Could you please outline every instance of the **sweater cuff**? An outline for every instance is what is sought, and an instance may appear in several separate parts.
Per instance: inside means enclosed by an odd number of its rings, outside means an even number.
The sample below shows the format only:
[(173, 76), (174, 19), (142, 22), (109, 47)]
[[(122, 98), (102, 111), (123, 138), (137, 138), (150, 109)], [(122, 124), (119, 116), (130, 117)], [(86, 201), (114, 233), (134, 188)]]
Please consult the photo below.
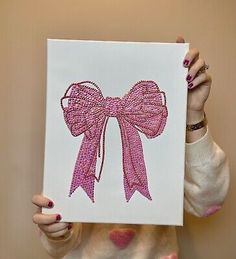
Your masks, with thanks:
[(199, 165), (200, 164), (202, 165), (206, 163), (210, 160), (214, 153), (214, 141), (208, 128), (207, 126), (207, 131), (203, 137), (196, 141), (192, 143), (186, 143), (186, 164), (193, 166)]

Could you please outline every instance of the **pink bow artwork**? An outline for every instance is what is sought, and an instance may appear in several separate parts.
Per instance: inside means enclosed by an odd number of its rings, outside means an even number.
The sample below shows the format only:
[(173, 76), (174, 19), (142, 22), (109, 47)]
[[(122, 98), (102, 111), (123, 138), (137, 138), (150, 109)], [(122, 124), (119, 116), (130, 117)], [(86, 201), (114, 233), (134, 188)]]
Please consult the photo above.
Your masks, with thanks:
[[(147, 138), (154, 138), (162, 133), (166, 124), (168, 113), (166, 105), (166, 100), (165, 93), (159, 90), (158, 85), (153, 81), (140, 81), (134, 85), (128, 93), (122, 97), (108, 97), (104, 98), (101, 90), (96, 84), (90, 81), (85, 81), (71, 84), (61, 99), (61, 106), (63, 110), (65, 121), (72, 135), (76, 137), (81, 134), (84, 134), (74, 169), (69, 196), (80, 186), (86, 193), (93, 203), (94, 201), (94, 189), (95, 181), (100, 182), (104, 162), (105, 150), (105, 135), (107, 123), (110, 117), (114, 117), (117, 119), (121, 135), (123, 163), (123, 179), (126, 201), (129, 201), (135, 191), (139, 191), (143, 196), (150, 200), (152, 199), (148, 188), (148, 184), (142, 144), (139, 132), (145, 134)], [(97, 158), (102, 156), (99, 173), (96, 176), (96, 168)]]

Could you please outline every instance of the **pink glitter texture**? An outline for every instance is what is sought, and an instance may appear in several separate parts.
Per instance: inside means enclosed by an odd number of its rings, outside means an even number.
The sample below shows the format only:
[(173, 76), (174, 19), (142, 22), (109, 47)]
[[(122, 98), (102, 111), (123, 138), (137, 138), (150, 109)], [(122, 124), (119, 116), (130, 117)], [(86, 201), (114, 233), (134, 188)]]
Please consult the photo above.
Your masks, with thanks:
[[(141, 81), (135, 84), (128, 93), (123, 98), (115, 97), (108, 97), (104, 98), (100, 89), (96, 84), (90, 81), (83, 81), (83, 82), (71, 84), (61, 99), (61, 106), (63, 110), (65, 122), (74, 137), (84, 133), (84, 135), (75, 166), (69, 194), (69, 197), (80, 185), (86, 193), (90, 199), (94, 202), (94, 190), (95, 180), (99, 183), (101, 176), (105, 153), (105, 135), (106, 127), (109, 117), (114, 117), (117, 119), (120, 129), (122, 145), (123, 161), (123, 178), (126, 201), (129, 201), (135, 191), (139, 191), (142, 195), (151, 200), (149, 191), (141, 139), (138, 132), (145, 134), (147, 138), (154, 138), (163, 132), (168, 114), (166, 103), (165, 93), (159, 90), (157, 84), (153, 81)], [(102, 156), (101, 164), (98, 176), (96, 176), (96, 168), (97, 158)], [(100, 146), (102, 139), (102, 148)]]

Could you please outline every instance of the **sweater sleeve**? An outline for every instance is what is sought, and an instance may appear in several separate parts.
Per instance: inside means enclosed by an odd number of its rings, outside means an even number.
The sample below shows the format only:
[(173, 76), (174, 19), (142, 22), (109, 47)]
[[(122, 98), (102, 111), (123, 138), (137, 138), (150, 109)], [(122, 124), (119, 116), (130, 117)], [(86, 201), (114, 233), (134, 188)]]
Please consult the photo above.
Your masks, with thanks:
[(230, 177), (229, 174), (229, 166), (227, 158), (223, 151), (213, 140), (208, 128), (206, 134), (199, 140), (193, 143), (186, 143), (186, 164), (184, 188), (185, 189), (184, 206), (185, 210), (189, 213), (199, 217), (204, 217), (212, 215), (221, 208), (228, 190)]
[(40, 233), (40, 237), (43, 247), (45, 248), (49, 255), (50, 255), (54, 258), (62, 258), (70, 251), (76, 248), (79, 244), (81, 240), (81, 232), (82, 224), (78, 223), (74, 223), (71, 230), (70, 229), (69, 235), (66, 235), (66, 236), (59, 239), (57, 238), (50, 238), (45, 235), (41, 230)]

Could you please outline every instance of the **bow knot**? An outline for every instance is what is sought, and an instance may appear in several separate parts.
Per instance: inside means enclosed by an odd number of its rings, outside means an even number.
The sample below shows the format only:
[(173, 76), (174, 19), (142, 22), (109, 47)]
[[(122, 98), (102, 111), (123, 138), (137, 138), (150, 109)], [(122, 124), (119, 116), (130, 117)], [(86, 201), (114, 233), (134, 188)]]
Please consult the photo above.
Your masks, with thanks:
[(104, 112), (106, 116), (111, 117), (116, 117), (120, 115), (121, 115), (123, 107), (122, 108), (121, 100), (122, 102), (121, 98), (117, 97), (106, 97), (105, 100), (105, 110)]

